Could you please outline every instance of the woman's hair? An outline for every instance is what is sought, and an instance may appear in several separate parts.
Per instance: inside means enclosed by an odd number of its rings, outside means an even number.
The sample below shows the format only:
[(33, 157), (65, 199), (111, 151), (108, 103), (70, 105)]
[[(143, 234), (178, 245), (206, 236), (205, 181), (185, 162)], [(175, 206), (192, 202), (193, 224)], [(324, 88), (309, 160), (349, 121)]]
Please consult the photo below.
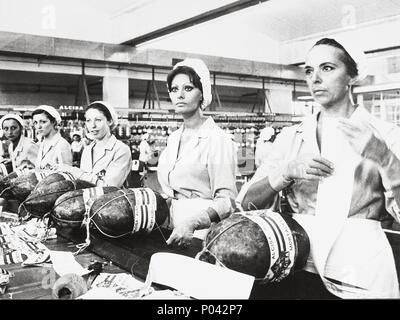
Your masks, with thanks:
[(168, 91), (172, 91), (171, 90), (172, 81), (177, 74), (186, 74), (195, 87), (198, 88), (203, 94), (203, 89), (202, 84), (200, 78), (196, 72), (191, 68), (186, 66), (178, 66), (178, 67), (174, 69), (168, 74), (167, 79), (167, 85)]
[(342, 61), (345, 65), (348, 73), (350, 77), (354, 78), (358, 76), (358, 69), (357, 64), (351, 56), (343, 46), (335, 40), (330, 38), (322, 38), (314, 44), (313, 48), (314, 47), (318, 45), (328, 45), (339, 49), (342, 51), (341, 58)]
[(4, 123), (6, 121), (10, 120), (14, 120), (17, 124), (19, 127), (21, 131), (22, 134), (22, 131), (23, 127), (20, 122), (13, 118), (9, 118), (5, 119), (5, 120), (1, 122), (1, 127), (0, 129), (3, 129)]
[(56, 124), (57, 124), (57, 122), (55, 118), (46, 111), (42, 110), (36, 110), (32, 112), (32, 118), (35, 115), (39, 114), (43, 114), (49, 119), (51, 123)]
[(100, 103), (93, 103), (89, 105), (86, 110), (87, 112), (90, 109), (95, 109), (99, 111), (104, 114), (105, 118), (106, 116), (107, 121), (113, 121), (112, 115), (111, 114), (107, 107)]

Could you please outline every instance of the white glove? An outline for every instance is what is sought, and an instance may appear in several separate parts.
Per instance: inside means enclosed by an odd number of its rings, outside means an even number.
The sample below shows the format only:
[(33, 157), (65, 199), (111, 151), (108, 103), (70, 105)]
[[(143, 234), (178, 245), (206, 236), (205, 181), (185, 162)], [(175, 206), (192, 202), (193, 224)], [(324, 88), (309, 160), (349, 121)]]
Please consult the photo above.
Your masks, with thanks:
[(185, 246), (190, 245), (195, 230), (210, 228), (211, 220), (206, 210), (210, 206), (211, 200), (197, 199), (181, 199), (172, 201), (172, 217), (173, 229), (172, 233), (167, 241), (168, 246), (169, 244), (176, 243), (181, 246)]

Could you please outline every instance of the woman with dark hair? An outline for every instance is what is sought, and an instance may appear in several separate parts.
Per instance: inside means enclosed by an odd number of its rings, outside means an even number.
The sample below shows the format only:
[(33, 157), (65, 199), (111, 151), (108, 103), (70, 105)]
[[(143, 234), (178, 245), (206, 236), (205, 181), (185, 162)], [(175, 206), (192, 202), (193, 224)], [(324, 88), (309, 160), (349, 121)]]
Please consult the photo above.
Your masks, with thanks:
[(95, 101), (88, 106), (85, 113), (86, 123), (86, 128), (93, 142), (84, 148), (81, 158), (80, 168), (64, 165), (59, 166), (58, 169), (73, 174), (75, 178), (88, 181), (100, 186), (110, 186), (121, 187), (127, 178), (131, 170), (132, 164), (131, 152), (129, 146), (118, 140), (111, 132), (112, 128), (117, 125), (118, 117), (113, 107), (102, 101)]
[(55, 165), (62, 164), (72, 165), (72, 154), (70, 146), (67, 140), (64, 139), (59, 132), (57, 127), (61, 122), (61, 117), (57, 110), (54, 107), (46, 105), (41, 105), (34, 109), (32, 114), (34, 127), (39, 138), (39, 149), (37, 158), (34, 166), (39, 169), (52, 169)]
[(242, 188), (237, 200), (245, 210), (270, 207), (277, 198), (279, 192), (285, 193), (294, 217), (306, 230), (310, 239), (311, 247), (309, 259), (304, 270), (288, 278), (275, 287), (279, 298), (311, 298), (315, 299), (332, 298), (399, 298), (399, 285), (392, 250), (379, 222), (388, 214), (399, 220), (400, 216), (400, 128), (393, 124), (375, 118), (361, 105), (353, 104), (351, 88), (364, 74), (362, 54), (344, 47), (333, 39), (326, 38), (317, 42), (309, 51), (304, 70), (307, 83), (313, 97), (321, 106), (320, 112), (309, 117), (300, 124), (283, 129), (273, 144), (273, 148), (250, 182)]
[(25, 137), (23, 133), (24, 124), (22, 119), (19, 115), (15, 114), (7, 114), (1, 118), (0, 123), (0, 127), (3, 131), (7, 140), (10, 142), (8, 149), (10, 159), (3, 159), (1, 162), (4, 164), (11, 163), (12, 167), (12, 171), (18, 170), (22, 170), (26, 168), (31, 169), (35, 167), (35, 162), (37, 158), (39, 146), (30, 139)]
[(167, 146), (160, 155), (157, 173), (160, 184), (164, 192), (172, 202), (170, 208), (173, 231), (166, 244), (174, 243), (184, 246), (189, 245), (193, 236), (201, 238), (204, 236), (198, 230), (207, 229), (212, 222), (217, 222), (229, 216), (234, 211), (234, 199), (237, 193), (235, 181), (235, 173), (237, 158), (234, 145), (230, 137), (219, 128), (211, 117), (204, 116), (203, 111), (212, 101), (209, 70), (202, 60), (188, 58), (174, 66), (173, 70), (168, 74), (167, 85), (170, 97), (176, 113), (183, 117), (183, 125), (169, 136)]

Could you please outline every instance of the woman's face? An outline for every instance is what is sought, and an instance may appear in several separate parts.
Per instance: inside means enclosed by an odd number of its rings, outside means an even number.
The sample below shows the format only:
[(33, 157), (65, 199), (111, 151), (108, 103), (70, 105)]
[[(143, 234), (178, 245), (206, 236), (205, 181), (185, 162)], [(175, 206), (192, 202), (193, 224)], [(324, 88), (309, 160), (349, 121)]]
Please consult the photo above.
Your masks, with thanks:
[(185, 74), (177, 74), (173, 79), (171, 83), (171, 89), (169, 93), (172, 103), (175, 108), (176, 113), (184, 115), (191, 115), (195, 113), (198, 109), (200, 105), (202, 98), (202, 93), (200, 89), (196, 88), (190, 80), (189, 76)]
[(348, 75), (346, 66), (345, 65), (340, 58), (342, 53), (340, 49), (327, 45), (317, 45), (311, 49), (308, 55), (305, 66), (305, 71), (306, 81), (310, 91), (316, 102), (325, 107), (329, 107), (338, 103), (345, 101), (345, 99), (349, 99), (349, 84), (353, 84), (354, 80)]
[(36, 132), (41, 136), (45, 138), (49, 136), (49, 134), (56, 131), (55, 126), (55, 124), (50, 121), (46, 114), (42, 113), (38, 114), (33, 115), (33, 122)]
[(11, 142), (15, 142), (18, 141), (21, 135), (22, 131), (21, 127), (18, 122), (14, 119), (8, 119), (3, 121), (2, 128), (4, 132), (5, 137)]
[(101, 140), (107, 135), (110, 133), (110, 126), (112, 122), (107, 120), (106, 116), (100, 111), (94, 108), (92, 108), (87, 110), (85, 114), (86, 122), (86, 126), (88, 131), (93, 138), (93, 139), (97, 140)]

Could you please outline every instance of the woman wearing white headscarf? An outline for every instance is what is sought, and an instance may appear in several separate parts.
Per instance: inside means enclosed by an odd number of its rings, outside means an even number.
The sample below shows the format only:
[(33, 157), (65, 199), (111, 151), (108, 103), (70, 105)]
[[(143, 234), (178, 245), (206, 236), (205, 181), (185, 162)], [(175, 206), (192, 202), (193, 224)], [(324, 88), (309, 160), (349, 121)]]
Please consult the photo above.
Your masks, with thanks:
[(237, 199), (245, 210), (269, 207), (280, 191), (287, 190), (287, 199), (294, 212), (293, 216), (304, 228), (309, 236), (311, 247), (310, 255), (304, 270), (286, 279), (280, 284), (286, 288), (283, 298), (298, 298), (319, 299), (336, 297), (345, 298), (400, 298), (399, 285), (392, 250), (379, 222), (388, 214), (400, 221), (400, 128), (393, 124), (375, 118), (361, 105), (354, 104), (352, 97), (352, 86), (361, 79), (365, 69), (356, 51), (345, 48), (334, 39), (325, 38), (318, 41), (310, 50), (305, 65), (305, 77), (312, 95), (321, 106), (320, 112), (305, 119), (301, 124), (283, 129), (275, 141), (272, 150), (262, 166), (258, 169), (249, 184), (243, 187)]
[(61, 136), (58, 130), (58, 126), (61, 122), (61, 117), (57, 110), (54, 107), (46, 105), (41, 105), (34, 109), (32, 113), (34, 126), (39, 139), (39, 149), (37, 158), (34, 166), (39, 169), (50, 169), (59, 164), (65, 164), (72, 165), (72, 153), (69, 142)]
[[(12, 166), (12, 171), (21, 170), (26, 168), (30, 169), (34, 168), (38, 153), (39, 146), (30, 139), (24, 136), (23, 133), (24, 124), (23, 120), (19, 115), (15, 114), (7, 114), (1, 118), (0, 123), (0, 127), (3, 131), (7, 139), (10, 143), (8, 149)], [(8, 160), (3, 160), (2, 163), (3, 163)]]
[(127, 178), (131, 170), (132, 164), (131, 152), (129, 146), (118, 140), (111, 132), (112, 128), (117, 125), (118, 118), (114, 108), (110, 105), (103, 101), (95, 101), (88, 106), (85, 112), (86, 124), (87, 130), (93, 140), (91, 144), (85, 147), (82, 153), (81, 159), (80, 168), (74, 167), (70, 165), (61, 165), (57, 168), (62, 171), (71, 173), (77, 179), (85, 180), (93, 183), (99, 186), (110, 186), (121, 187)]
[(212, 118), (203, 115), (203, 111), (212, 101), (209, 70), (202, 60), (188, 58), (174, 66), (173, 70), (168, 74), (167, 81), (168, 91), (176, 113), (183, 116), (183, 125), (169, 136), (167, 146), (160, 155), (157, 173), (160, 184), (164, 192), (172, 200), (170, 209), (173, 231), (166, 244), (176, 243), (184, 246), (189, 244), (196, 230), (207, 229), (212, 222), (217, 222), (229, 216), (234, 210), (234, 199), (237, 193), (235, 181), (236, 157), (234, 144), (228, 135), (216, 125)]

